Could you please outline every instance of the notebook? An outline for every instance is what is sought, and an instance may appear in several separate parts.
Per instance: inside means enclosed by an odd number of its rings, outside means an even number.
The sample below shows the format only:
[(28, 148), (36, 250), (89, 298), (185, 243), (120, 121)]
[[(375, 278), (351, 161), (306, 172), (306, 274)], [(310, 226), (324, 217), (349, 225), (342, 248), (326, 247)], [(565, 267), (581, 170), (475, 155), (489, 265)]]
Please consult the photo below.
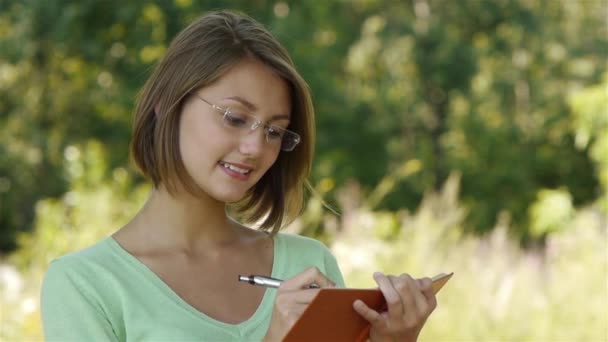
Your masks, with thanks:
[[(369, 334), (370, 324), (356, 312), (352, 306), (355, 300), (360, 299), (373, 309), (377, 311), (382, 311), (386, 309), (386, 304), (380, 289), (364, 289), (332, 288), (330, 289), (321, 289), (316, 297), (310, 304), (299, 319), (288, 333), (283, 341), (287, 342), (308, 341), (324, 341), (341, 342), (366, 341)], [(446, 274), (442, 273), (432, 278), (433, 282), (433, 290), (436, 294), (451, 277), (453, 273)]]

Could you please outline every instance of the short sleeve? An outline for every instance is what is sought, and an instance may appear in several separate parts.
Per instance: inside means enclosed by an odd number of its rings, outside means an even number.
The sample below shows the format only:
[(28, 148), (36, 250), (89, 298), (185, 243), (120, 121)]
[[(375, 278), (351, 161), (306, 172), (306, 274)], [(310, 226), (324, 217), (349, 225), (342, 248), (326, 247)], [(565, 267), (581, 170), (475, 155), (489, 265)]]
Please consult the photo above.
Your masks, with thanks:
[(326, 253), (324, 259), (325, 269), (327, 274), (326, 275), (336, 283), (337, 287), (344, 288), (345, 284), (344, 280), (336, 259), (334, 255), (327, 248)]
[(75, 269), (70, 267), (68, 263), (57, 260), (51, 263), (44, 279), (41, 291), (41, 311), (44, 333), (47, 341), (83, 341), (87, 340), (106, 341), (117, 341), (116, 336), (108, 319), (94, 295), (93, 289), (86, 286), (84, 280), (84, 275), (79, 275)]

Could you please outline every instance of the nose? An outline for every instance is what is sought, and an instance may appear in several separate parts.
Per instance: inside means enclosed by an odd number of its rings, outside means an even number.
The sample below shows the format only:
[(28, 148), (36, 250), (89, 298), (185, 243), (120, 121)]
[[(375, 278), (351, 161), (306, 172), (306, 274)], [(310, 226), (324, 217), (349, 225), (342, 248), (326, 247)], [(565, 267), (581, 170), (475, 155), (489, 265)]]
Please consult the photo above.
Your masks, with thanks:
[(262, 152), (266, 144), (266, 138), (263, 129), (253, 129), (246, 134), (241, 137), (239, 145), (239, 150), (243, 155), (252, 156), (259, 156)]

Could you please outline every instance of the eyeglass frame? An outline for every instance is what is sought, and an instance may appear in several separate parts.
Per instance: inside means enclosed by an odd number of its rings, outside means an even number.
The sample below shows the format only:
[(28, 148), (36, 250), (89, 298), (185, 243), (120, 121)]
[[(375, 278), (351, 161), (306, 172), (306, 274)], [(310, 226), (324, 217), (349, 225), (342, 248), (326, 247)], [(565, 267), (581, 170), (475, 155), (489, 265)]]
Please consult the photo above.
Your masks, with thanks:
[[(283, 141), (284, 135), (281, 137), (280, 146), (281, 151), (289, 152), (294, 150), (297, 145), (301, 142), (301, 138), (299, 134), (295, 132), (288, 129), (276, 126), (270, 126), (269, 124), (262, 121), (252, 114), (248, 113), (239, 113), (240, 115), (244, 115), (254, 119), (253, 125), (249, 126), (249, 131), (255, 131), (258, 127), (262, 127), (266, 142), (271, 144), (269, 136), (268, 129), (272, 129), (285, 132), (284, 133), (292, 134), (294, 137), (294, 142), (293, 146), (289, 149), (283, 149)], [(229, 113), (234, 114), (229, 107), (222, 107), (214, 104), (205, 99), (195, 92), (194, 94), (196, 97), (211, 107), (215, 110), (222, 114), (222, 121)]]

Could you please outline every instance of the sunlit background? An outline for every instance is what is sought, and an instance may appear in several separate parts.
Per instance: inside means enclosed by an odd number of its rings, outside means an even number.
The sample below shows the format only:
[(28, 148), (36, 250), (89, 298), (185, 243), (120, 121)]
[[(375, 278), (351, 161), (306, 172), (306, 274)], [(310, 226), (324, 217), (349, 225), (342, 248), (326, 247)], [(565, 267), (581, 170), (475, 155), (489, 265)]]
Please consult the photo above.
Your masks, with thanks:
[(310, 180), (325, 202), (312, 195), (301, 218), (285, 229), (322, 240), (335, 252), (350, 287), (370, 287), (372, 270), (426, 276), (453, 271), (455, 275), (438, 295), (439, 305), (421, 335), (422, 341), (608, 341), (608, 0), (474, 0), (192, 1), (87, 1), (3, 0), (0, 9), (0, 341), (42, 340), (39, 313), (39, 287), (48, 262), (57, 256), (89, 245), (124, 225), (144, 201), (150, 188), (130, 165), (127, 154), (135, 96), (174, 35), (196, 17), (211, 9), (230, 8), (244, 11), (265, 24), (283, 42), (312, 89), (317, 113), (318, 136), (315, 166)]

